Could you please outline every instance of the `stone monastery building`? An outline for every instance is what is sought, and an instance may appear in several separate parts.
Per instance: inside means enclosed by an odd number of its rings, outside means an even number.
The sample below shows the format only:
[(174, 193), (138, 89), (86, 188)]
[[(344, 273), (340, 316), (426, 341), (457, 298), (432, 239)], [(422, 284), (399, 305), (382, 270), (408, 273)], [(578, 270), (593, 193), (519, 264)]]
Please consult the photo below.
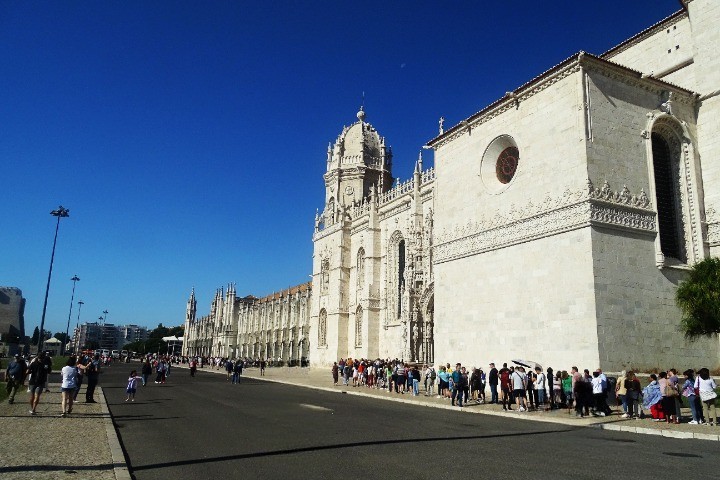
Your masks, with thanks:
[(423, 169), (421, 157), (410, 180), (392, 184), (392, 151), (361, 110), (328, 149), (324, 209), (315, 219), (312, 282), (263, 298), (237, 298), (234, 285), (216, 293), (209, 316), (197, 318), (194, 291), (188, 302), (184, 354), (263, 357), (323, 367), (340, 358), (402, 358), (407, 361), (482, 364), (522, 357), (561, 369), (576, 365), (603, 369), (718, 366), (720, 346), (717, 338), (687, 342), (678, 331), (680, 313), (674, 303), (675, 288), (691, 264), (720, 252), (720, 1), (684, 0), (679, 11), (601, 55), (578, 52), (449, 129), (427, 143), (435, 152), (435, 169)]

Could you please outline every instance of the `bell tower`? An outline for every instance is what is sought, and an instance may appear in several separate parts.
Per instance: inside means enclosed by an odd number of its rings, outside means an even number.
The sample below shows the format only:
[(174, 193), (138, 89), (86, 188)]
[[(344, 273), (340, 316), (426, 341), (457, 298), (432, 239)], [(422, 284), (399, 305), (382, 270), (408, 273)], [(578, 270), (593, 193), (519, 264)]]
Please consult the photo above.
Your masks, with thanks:
[(370, 123), (366, 122), (366, 114), (362, 106), (357, 114), (358, 120), (351, 125), (344, 127), (334, 144), (328, 144), (327, 157), (327, 168), (324, 177), (326, 192), (324, 221), (326, 225), (336, 223), (338, 214), (341, 209), (370, 196), (370, 190), (374, 184), (377, 191), (384, 192), (392, 186), (392, 149), (385, 144), (385, 140)]

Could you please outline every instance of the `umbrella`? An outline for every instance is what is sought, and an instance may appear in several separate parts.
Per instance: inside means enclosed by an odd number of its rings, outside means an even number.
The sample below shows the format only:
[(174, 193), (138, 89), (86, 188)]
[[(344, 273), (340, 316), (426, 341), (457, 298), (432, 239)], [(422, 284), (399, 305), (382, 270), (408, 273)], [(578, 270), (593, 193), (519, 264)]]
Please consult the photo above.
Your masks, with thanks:
[(527, 360), (523, 360), (517, 359), (519, 360), (512, 360), (512, 362), (520, 366), (522, 366), (533, 370), (538, 367), (542, 370), (542, 365), (536, 362)]

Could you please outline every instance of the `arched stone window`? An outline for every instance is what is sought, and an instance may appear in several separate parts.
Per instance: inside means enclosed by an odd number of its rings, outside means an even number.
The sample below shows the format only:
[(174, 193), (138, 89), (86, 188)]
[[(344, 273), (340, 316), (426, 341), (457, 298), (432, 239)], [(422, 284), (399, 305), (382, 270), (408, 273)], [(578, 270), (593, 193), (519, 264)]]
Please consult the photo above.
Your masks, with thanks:
[(362, 339), (363, 331), (363, 310), (362, 306), (358, 306), (356, 311), (355, 318), (355, 346), (360, 348), (363, 344), (363, 337)]
[(364, 248), (360, 248), (357, 254), (356, 264), (356, 268), (357, 282), (356, 287), (359, 291), (363, 287), (364, 283), (365, 267), (365, 252)]
[(685, 126), (670, 114), (651, 115), (648, 129), (649, 133), (644, 135), (647, 141), (648, 163), (651, 180), (650, 184), (657, 211), (656, 263), (659, 268), (668, 267), (675, 265), (692, 264), (704, 258), (700, 212), (701, 191), (697, 187), (700, 181), (696, 169), (693, 146)]
[(679, 180), (678, 176), (679, 148), (672, 148), (669, 139), (661, 133), (654, 131), (651, 136), (656, 203), (658, 215), (658, 228), (661, 252), (664, 256), (674, 258), (686, 263), (684, 231), (681, 216), (681, 206), (679, 200)]
[(318, 327), (318, 346), (327, 346), (327, 313), (325, 309), (322, 309), (319, 314)]

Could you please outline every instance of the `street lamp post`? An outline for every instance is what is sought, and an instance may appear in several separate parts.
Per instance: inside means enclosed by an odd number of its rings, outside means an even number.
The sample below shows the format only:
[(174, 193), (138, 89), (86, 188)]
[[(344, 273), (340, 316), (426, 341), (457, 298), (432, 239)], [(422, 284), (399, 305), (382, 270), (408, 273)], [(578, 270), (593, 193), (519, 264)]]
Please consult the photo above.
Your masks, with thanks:
[(105, 325), (107, 314), (109, 313), (107, 309), (102, 312), (103, 316), (99, 317), (99, 320), (101, 320), (101, 325), (100, 338), (101, 348), (106, 348), (106, 347), (103, 343), (105, 339)]
[(77, 317), (75, 333), (74, 346), (75, 354), (79, 353), (78, 352), (79, 338), (79, 322), (81, 310), (82, 305), (84, 305), (84, 301), (79, 301), (77, 302), (78, 306), (78, 313)]
[(57, 210), (50, 211), (50, 214), (57, 217), (57, 221), (52, 251), (49, 271), (45, 294), (38, 340), (38, 352), (41, 351), (44, 344), (44, 326), (46, 314), (47, 303), (53, 267), (55, 251), (59, 227), (60, 219), (63, 218), (69, 217), (69, 209), (59, 206)]
[(61, 347), (61, 356), (65, 354), (65, 346), (67, 342), (69, 334), (69, 326), (71, 318), (72, 311), (74, 299), (74, 295), (76, 284), (80, 279), (76, 274), (71, 279), (73, 282), (73, 286), (71, 300), (69, 313), (68, 318), (65, 335), (65, 339)]

